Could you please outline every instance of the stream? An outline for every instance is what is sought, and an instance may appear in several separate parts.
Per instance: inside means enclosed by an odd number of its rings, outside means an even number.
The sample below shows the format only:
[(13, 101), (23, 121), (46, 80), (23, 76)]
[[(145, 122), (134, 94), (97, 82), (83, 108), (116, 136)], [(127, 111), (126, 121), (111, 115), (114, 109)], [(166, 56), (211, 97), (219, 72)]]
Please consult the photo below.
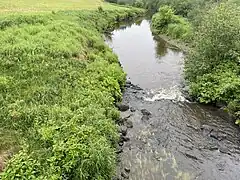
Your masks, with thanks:
[(187, 100), (183, 92), (184, 90), (183, 85), (184, 81), (183, 76), (184, 53), (161, 39), (156, 40), (153, 36), (150, 29), (150, 23), (146, 20), (131, 25), (123, 26), (113, 31), (112, 35), (106, 39), (106, 42), (118, 56), (121, 64), (128, 77), (128, 81), (126, 87), (123, 97), (123, 103), (129, 105), (130, 109), (121, 113), (120, 131), (124, 131), (123, 141), (118, 144), (121, 151), (119, 155), (118, 179), (145, 180), (173, 180), (177, 179), (190, 180), (194, 179), (201, 180), (240, 180), (240, 136), (239, 127), (235, 126), (233, 121), (223, 110), (210, 106), (204, 106)]

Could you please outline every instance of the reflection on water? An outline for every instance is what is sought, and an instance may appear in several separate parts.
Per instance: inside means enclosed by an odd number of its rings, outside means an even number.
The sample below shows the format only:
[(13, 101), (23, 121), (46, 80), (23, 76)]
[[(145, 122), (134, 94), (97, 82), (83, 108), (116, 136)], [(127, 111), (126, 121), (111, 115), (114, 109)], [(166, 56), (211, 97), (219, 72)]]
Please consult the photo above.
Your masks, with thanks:
[(161, 57), (166, 55), (168, 51), (168, 47), (167, 44), (163, 39), (159, 38), (157, 42), (156, 40), (157, 46), (156, 44), (156, 49), (155, 49), (157, 53), (156, 52), (156, 57), (159, 59), (161, 59)]
[(157, 89), (161, 87), (168, 88), (178, 85), (181, 80), (181, 76), (178, 75), (182, 73), (182, 66), (178, 65), (182, 63), (183, 57), (183, 53), (167, 47), (167, 44), (163, 40), (159, 41), (155, 41), (153, 36), (151, 32), (149, 22), (144, 19), (140, 25), (134, 24), (130, 27), (126, 27), (124, 30), (118, 29), (113, 32), (112, 39), (107, 42), (114, 51), (118, 56), (125, 72), (127, 72), (128, 76), (133, 84), (139, 85), (143, 88), (148, 89)]

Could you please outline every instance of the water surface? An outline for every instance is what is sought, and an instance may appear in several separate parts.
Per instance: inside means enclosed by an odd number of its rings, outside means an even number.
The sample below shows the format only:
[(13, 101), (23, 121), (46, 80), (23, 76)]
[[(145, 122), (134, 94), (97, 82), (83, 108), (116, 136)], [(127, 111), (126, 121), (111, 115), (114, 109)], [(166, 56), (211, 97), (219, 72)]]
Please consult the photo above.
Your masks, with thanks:
[[(228, 116), (228, 115), (221, 110), (210, 106), (203, 106), (196, 103), (192, 103), (187, 101), (181, 91), (183, 79), (182, 75), (184, 56), (182, 52), (173, 48), (162, 39), (155, 40), (150, 30), (149, 22), (143, 19), (142, 23), (135, 24), (115, 30), (110, 38), (107, 42), (117, 55), (124, 69), (132, 83), (142, 88), (143, 90), (136, 89), (135, 86), (128, 86), (124, 94), (124, 101), (130, 104), (131, 108), (137, 110), (122, 113), (122, 117), (126, 117), (133, 122), (133, 128), (128, 130), (129, 141), (124, 144), (121, 159), (120, 168), (130, 167), (131, 171), (129, 175), (131, 180), (160, 180), (165, 179), (169, 180), (180, 179), (217, 180), (240, 180), (240, 136), (239, 129)], [(148, 110), (152, 114), (146, 118), (141, 111), (144, 109)]]

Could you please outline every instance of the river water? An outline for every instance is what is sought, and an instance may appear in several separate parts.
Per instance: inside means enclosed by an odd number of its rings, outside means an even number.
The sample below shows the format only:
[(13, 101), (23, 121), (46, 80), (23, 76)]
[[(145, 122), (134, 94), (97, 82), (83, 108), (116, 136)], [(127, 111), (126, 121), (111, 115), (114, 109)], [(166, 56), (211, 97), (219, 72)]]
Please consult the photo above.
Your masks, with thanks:
[[(132, 84), (128, 83), (124, 93), (123, 102), (128, 103), (132, 109), (121, 113), (122, 118), (133, 123), (133, 127), (129, 127), (127, 135), (130, 140), (121, 145), (123, 151), (120, 156), (120, 161), (118, 170), (121, 177), (120, 179), (128, 178), (134, 180), (172, 180), (179, 179), (218, 180), (240, 180), (240, 135), (239, 128), (236, 126), (228, 115), (221, 110), (210, 106), (203, 106), (199, 104), (187, 101), (182, 92), (184, 54), (161, 39), (155, 40), (151, 32), (149, 23), (146, 19), (141, 22), (127, 26), (123, 26), (113, 32), (111, 37), (107, 39), (107, 43), (114, 51), (118, 56), (125, 72)], [(130, 172), (123, 172), (125, 167), (130, 169)]]

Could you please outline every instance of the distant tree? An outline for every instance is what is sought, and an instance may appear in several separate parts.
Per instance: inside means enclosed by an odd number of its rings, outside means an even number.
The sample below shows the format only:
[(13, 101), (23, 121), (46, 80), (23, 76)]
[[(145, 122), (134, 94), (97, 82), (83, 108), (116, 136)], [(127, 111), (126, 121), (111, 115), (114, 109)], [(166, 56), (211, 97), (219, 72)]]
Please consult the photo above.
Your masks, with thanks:
[(111, 3), (117, 3), (117, 0), (104, 0)]

